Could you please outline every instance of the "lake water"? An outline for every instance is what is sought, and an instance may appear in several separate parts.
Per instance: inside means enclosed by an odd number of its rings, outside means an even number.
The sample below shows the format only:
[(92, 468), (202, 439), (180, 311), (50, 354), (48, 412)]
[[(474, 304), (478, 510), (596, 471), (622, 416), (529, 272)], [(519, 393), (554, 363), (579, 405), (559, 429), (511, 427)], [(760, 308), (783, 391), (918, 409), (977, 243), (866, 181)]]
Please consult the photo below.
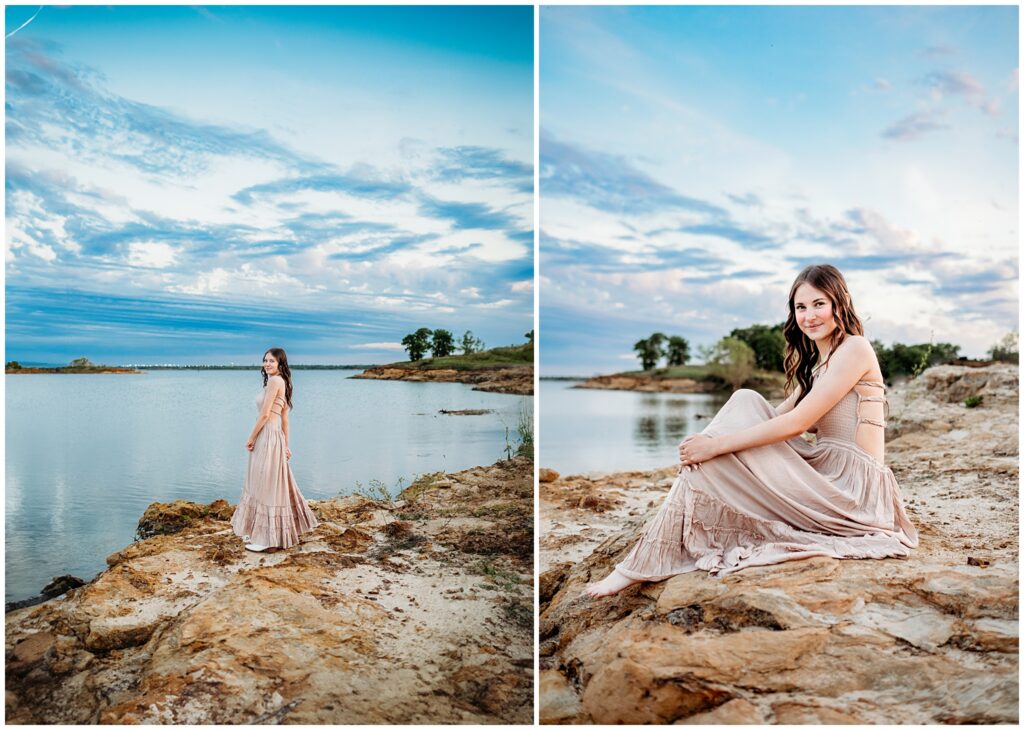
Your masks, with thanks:
[(729, 397), (718, 394), (667, 394), (573, 388), (575, 381), (542, 381), (540, 387), (537, 465), (554, 469), (562, 474), (589, 474), (661, 468), (677, 463), (677, 445), (685, 436), (701, 431)]
[[(167, 371), (127, 375), (6, 375), (6, 601), (35, 596), (52, 577), (69, 573), (88, 580), (105, 567), (105, 557), (131, 543), (139, 517), (150, 503), (183, 499), (206, 503), (221, 498), (236, 504), (241, 494), (248, 454), (244, 445), (258, 415), (255, 400), (263, 388), (259, 371)], [(532, 416), (532, 397), (472, 391), (469, 384), (350, 380), (357, 370), (299, 371), (293, 373), (294, 395), (290, 423), (291, 465), (302, 494), (310, 500), (351, 493), (377, 479), (396, 491), (422, 472), (453, 471), (492, 463), (505, 456), (507, 425), (513, 442), (521, 410)], [(491, 409), (495, 412), (476, 416), (440, 415), (438, 410)]]

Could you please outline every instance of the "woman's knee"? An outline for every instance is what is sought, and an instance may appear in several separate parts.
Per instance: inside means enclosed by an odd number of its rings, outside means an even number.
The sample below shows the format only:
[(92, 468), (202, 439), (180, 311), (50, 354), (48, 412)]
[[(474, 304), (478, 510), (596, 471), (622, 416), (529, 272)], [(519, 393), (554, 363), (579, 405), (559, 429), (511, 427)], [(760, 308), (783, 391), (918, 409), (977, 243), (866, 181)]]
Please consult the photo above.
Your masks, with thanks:
[(765, 400), (763, 396), (755, 390), (749, 389), (739, 389), (734, 391), (730, 399), (759, 402)]

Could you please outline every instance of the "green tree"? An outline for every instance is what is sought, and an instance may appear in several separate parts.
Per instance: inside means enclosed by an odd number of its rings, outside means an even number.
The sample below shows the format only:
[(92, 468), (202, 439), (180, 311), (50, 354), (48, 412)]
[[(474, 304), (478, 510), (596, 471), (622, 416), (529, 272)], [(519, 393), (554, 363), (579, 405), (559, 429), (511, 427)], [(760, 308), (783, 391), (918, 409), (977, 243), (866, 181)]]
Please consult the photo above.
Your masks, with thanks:
[(532, 344), (534, 343), (534, 331), (532, 328), (530, 331), (524, 334), (524, 337), (526, 337), (529, 343)]
[(786, 342), (783, 332), (783, 325), (781, 323), (770, 327), (763, 324), (756, 324), (746, 328), (732, 330), (729, 337), (741, 340), (751, 347), (755, 354), (756, 366), (761, 369), (782, 372), (784, 368), (784, 359)]
[(18, 370), (22, 369), (22, 367), (18, 361), (8, 361), (6, 365), (5, 369)]
[(453, 335), (450, 331), (443, 329), (437, 329), (433, 331), (430, 345), (433, 357), (444, 357), (453, 354), (455, 350), (455, 343)]
[(884, 379), (888, 380), (899, 375), (915, 377), (928, 367), (953, 361), (959, 357), (959, 346), (948, 343), (927, 343), (911, 345), (895, 342), (888, 348), (876, 339), (872, 344), (875, 350)]
[(402, 339), (401, 343), (408, 353), (410, 361), (416, 362), (423, 359), (425, 353), (430, 346), (431, 330), (424, 327), (419, 329), (415, 332), (407, 335)]
[(480, 339), (475, 337), (472, 332), (467, 330), (464, 334), (461, 341), (461, 347), (463, 354), (470, 354), (482, 351), (485, 347), (485, 343)]
[(712, 374), (724, 379), (734, 390), (740, 388), (753, 374), (756, 361), (754, 350), (746, 343), (739, 339), (730, 337), (726, 337), (717, 342), (713, 347), (703, 349), (702, 353)]
[(647, 371), (656, 367), (658, 360), (666, 355), (663, 344), (668, 338), (662, 333), (656, 332), (648, 338), (639, 340), (633, 347), (641, 361), (643, 370)]
[(667, 361), (668, 366), (681, 366), (686, 364), (690, 357), (689, 350), (689, 344), (687, 340), (680, 336), (671, 336), (668, 338)]
[(1011, 331), (1001, 339), (999, 343), (995, 344), (988, 352), (990, 359), (997, 361), (1019, 363), (1019, 331)]

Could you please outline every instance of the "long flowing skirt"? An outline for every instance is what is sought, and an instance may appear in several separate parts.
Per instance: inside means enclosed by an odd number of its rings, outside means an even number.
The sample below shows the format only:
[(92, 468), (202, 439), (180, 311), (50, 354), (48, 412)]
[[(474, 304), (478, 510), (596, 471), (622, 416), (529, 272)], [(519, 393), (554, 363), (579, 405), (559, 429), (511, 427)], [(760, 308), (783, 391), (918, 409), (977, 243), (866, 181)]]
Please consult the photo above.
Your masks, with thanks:
[[(748, 567), (810, 557), (861, 558), (905, 557), (918, 543), (917, 533), (904, 510), (900, 489), (892, 472), (853, 442), (820, 437), (815, 445), (798, 438), (719, 456), (682, 471), (642, 538), (616, 569), (635, 580), (655, 581), (698, 569), (723, 575)], [(739, 390), (732, 397), (704, 431), (709, 437), (735, 432), (776, 416), (774, 408), (756, 391)]]
[(235, 534), (241, 537), (250, 537), (253, 543), (270, 547), (288, 548), (298, 543), (300, 534), (316, 529), (318, 522), (299, 490), (286, 456), (284, 434), (279, 425), (270, 422), (260, 431), (250, 453), (242, 497), (230, 521)]

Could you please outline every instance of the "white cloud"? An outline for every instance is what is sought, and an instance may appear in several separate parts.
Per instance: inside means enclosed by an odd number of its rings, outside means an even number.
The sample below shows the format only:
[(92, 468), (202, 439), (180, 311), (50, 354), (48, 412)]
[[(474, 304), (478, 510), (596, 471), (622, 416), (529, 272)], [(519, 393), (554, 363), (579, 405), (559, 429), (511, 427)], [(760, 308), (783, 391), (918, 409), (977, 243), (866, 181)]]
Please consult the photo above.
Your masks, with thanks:
[(349, 346), (353, 349), (372, 350), (403, 351), (404, 347), (400, 343), (384, 342), (375, 342), (373, 343), (366, 343), (356, 344)]
[(165, 268), (174, 264), (176, 259), (176, 251), (172, 246), (159, 242), (131, 242), (128, 247), (127, 262), (133, 266), (152, 268)]
[(477, 308), (492, 309), (501, 308), (515, 303), (514, 300), (508, 299), (502, 299), (497, 301), (493, 302), (475, 305)]
[(510, 288), (512, 292), (517, 293), (531, 292), (533, 289), (533, 279), (528, 279), (512, 283)]

